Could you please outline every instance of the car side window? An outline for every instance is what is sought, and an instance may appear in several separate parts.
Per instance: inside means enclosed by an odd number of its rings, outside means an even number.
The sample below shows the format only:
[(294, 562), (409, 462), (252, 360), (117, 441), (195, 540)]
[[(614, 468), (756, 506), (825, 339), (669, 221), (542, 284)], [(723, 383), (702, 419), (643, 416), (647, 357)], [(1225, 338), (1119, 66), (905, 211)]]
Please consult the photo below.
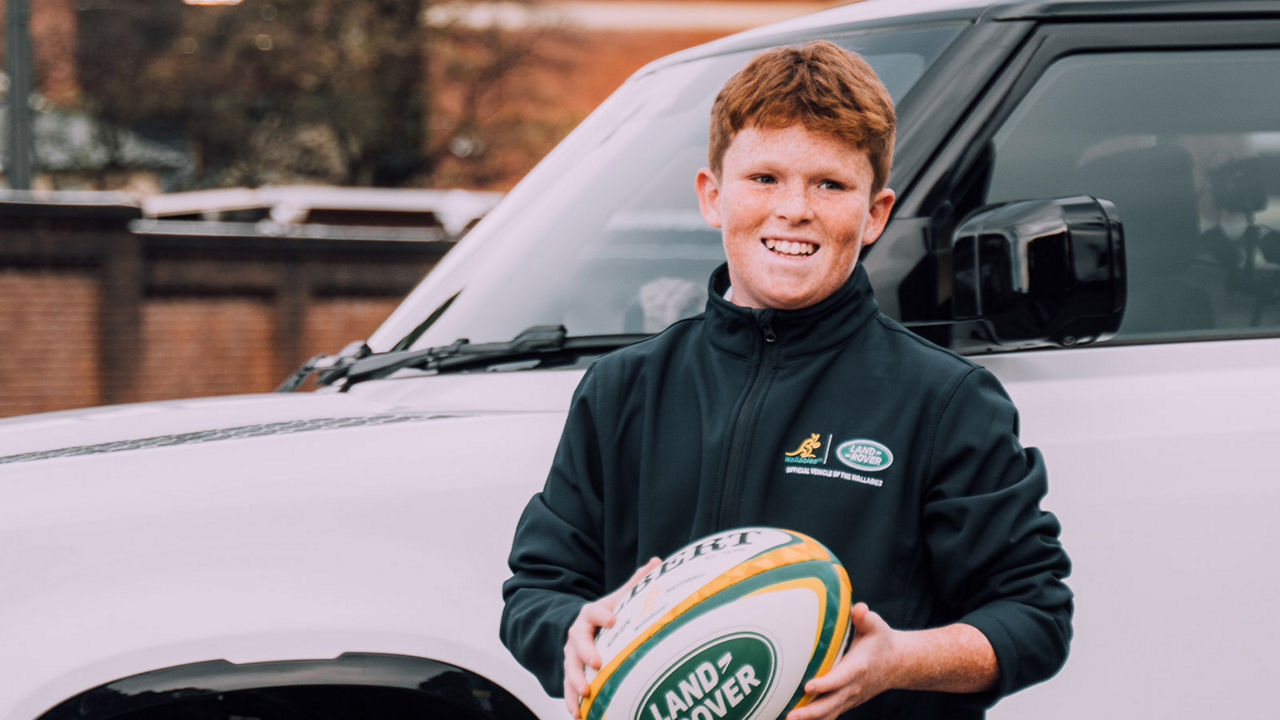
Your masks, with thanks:
[(1053, 63), (993, 136), (994, 155), (986, 202), (1087, 194), (1115, 202), (1124, 227), (1128, 270), (1128, 296), (1125, 317), (1114, 342), (1160, 341), (1275, 334), (1280, 328), (1280, 110), (1280, 50), (1252, 49), (1084, 54), (1065, 57)]

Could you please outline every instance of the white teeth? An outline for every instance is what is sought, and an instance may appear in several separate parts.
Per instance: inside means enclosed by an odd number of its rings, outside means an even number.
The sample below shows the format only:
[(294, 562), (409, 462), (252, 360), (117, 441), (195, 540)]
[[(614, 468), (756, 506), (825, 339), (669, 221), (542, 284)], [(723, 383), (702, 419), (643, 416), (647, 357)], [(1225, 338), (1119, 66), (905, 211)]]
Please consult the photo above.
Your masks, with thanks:
[(779, 240), (767, 238), (764, 241), (765, 246), (769, 249), (780, 254), (798, 256), (806, 256), (811, 255), (816, 252), (817, 246), (811, 243), (803, 242)]

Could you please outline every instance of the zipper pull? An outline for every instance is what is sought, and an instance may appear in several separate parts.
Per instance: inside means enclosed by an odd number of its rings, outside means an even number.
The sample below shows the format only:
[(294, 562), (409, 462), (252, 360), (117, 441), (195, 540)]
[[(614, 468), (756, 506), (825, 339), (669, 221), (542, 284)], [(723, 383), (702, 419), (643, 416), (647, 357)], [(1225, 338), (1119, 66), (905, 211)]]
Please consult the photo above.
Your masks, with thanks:
[(775, 342), (777, 338), (776, 334), (772, 326), (772, 313), (766, 313), (759, 316), (758, 323), (765, 342), (770, 344)]

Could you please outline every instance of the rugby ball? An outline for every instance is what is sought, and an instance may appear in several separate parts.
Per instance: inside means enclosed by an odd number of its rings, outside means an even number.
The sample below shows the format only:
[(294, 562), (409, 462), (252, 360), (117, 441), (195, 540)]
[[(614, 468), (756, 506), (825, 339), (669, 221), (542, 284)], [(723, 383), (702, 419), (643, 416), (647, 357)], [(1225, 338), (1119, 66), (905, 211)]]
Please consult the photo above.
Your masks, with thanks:
[(579, 707), (583, 720), (773, 720), (808, 702), (803, 683), (831, 668), (842, 655), (848, 634), (851, 587), (845, 570), (824, 545), (804, 534), (778, 528), (747, 527), (716, 533), (684, 546), (639, 580), (620, 600), (613, 625), (598, 632), (596, 643), (603, 665), (590, 679), (589, 688)]

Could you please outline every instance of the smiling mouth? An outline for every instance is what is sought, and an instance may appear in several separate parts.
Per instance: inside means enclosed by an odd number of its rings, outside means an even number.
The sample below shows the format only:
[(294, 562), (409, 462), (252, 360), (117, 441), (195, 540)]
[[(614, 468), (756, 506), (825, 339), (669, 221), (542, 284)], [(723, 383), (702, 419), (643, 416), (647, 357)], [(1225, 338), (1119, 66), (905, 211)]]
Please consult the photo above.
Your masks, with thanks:
[(800, 241), (779, 240), (770, 238), (765, 238), (761, 241), (766, 248), (775, 253), (787, 256), (800, 257), (804, 257), (812, 255), (818, 251), (818, 245), (811, 243)]

